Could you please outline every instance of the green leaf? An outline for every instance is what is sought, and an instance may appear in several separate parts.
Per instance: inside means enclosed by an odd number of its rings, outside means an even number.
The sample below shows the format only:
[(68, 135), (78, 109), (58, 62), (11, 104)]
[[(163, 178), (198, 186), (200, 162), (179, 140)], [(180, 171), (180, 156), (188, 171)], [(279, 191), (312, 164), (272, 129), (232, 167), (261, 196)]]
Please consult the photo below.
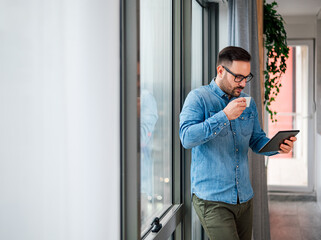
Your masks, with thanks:
[(274, 116), (278, 113), (275, 111), (271, 111), (269, 107), (273, 101), (275, 101), (278, 94), (282, 86), (280, 78), (287, 68), (286, 60), (288, 59), (289, 49), (287, 45), (287, 35), (284, 26), (284, 20), (281, 15), (276, 11), (277, 4), (274, 0), (272, 3), (267, 3), (264, 0), (264, 14), (263, 29), (265, 36), (265, 40), (264, 44), (266, 49), (266, 70), (264, 70), (264, 77), (265, 81), (264, 84), (265, 88), (264, 99), (264, 103), (272, 121), (273, 122), (277, 122)]

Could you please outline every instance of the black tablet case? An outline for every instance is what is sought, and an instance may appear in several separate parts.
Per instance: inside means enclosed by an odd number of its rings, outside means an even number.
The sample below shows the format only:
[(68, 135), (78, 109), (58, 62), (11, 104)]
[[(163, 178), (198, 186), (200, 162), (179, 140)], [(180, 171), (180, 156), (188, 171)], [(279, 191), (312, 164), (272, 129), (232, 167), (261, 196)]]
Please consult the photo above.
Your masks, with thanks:
[(278, 151), (280, 150), (279, 146), (283, 143), (284, 140), (296, 135), (301, 131), (297, 130), (288, 130), (286, 131), (280, 131), (271, 138), (270, 141), (265, 144), (259, 151), (259, 153), (270, 152), (274, 151)]

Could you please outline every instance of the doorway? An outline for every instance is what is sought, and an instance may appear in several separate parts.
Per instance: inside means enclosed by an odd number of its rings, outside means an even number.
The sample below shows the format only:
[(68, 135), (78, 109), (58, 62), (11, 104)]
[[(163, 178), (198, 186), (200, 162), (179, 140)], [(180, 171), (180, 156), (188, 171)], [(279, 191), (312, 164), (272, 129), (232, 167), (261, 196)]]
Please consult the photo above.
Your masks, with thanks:
[(268, 187), (270, 191), (297, 192), (314, 192), (314, 186), (314, 115), (315, 111), (314, 92), (314, 40), (288, 40), (288, 44), (290, 48), (289, 57), (287, 60), (287, 68), (286, 73), (282, 76), (281, 81), (282, 86), (275, 102), (271, 104), (273, 110), (277, 112), (276, 122), (272, 122), (270, 119), (266, 119), (266, 127), (268, 135), (271, 138), (277, 131), (284, 130), (299, 129), (300, 133), (297, 136), (298, 140), (295, 144), (292, 152), (288, 154), (281, 154), (267, 158), (268, 180)]

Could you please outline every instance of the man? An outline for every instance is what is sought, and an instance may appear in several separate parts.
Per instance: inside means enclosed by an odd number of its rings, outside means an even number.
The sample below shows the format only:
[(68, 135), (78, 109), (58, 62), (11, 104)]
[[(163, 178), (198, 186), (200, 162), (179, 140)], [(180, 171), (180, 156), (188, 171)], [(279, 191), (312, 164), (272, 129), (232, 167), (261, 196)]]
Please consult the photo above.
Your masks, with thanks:
[[(227, 47), (219, 53), (217, 65), (217, 76), (210, 84), (191, 91), (186, 98), (180, 117), (180, 136), (182, 144), (185, 148), (192, 148), (191, 179), (191, 190), (194, 207), (206, 232), (210, 239), (226, 240), (239, 239), (250, 240), (252, 235), (253, 191), (249, 177), (248, 152), (249, 146), (256, 154), (269, 140), (259, 124), (257, 108), (255, 102), (251, 99), (250, 106), (246, 107), (245, 97), (249, 96), (241, 92), (253, 76), (250, 72), (250, 63), (251, 57), (249, 53), (240, 47)], [(285, 140), (280, 147), (280, 153), (287, 153), (291, 151), (297, 138), (293, 137), (289, 140)], [(273, 155), (279, 152), (271, 152), (264, 155)]]

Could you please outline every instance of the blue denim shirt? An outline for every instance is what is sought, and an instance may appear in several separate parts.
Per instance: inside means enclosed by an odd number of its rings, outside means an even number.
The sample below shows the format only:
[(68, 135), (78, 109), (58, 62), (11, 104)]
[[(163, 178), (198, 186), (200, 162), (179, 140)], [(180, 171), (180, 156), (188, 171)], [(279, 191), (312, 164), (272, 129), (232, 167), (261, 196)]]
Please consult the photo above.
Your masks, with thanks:
[[(256, 154), (260, 149), (269, 139), (261, 128), (259, 123), (256, 105), (253, 99), (250, 104), (237, 119), (229, 121), (223, 110), (229, 102), (235, 99), (235, 97), (229, 100), (227, 94), (220, 89), (213, 79), (210, 85), (201, 87), (190, 92), (187, 97), (180, 115), (180, 137), (183, 147), (188, 149), (192, 147), (191, 180), (191, 193), (195, 194), (200, 198), (205, 200), (225, 202), (232, 204), (236, 204), (238, 195), (240, 203), (246, 202), (253, 197), (253, 190), (250, 182), (248, 160), (248, 152), (249, 146)], [(278, 152), (271, 152), (264, 155), (272, 155)], [(247, 94), (241, 93), (240, 97), (248, 96)]]

